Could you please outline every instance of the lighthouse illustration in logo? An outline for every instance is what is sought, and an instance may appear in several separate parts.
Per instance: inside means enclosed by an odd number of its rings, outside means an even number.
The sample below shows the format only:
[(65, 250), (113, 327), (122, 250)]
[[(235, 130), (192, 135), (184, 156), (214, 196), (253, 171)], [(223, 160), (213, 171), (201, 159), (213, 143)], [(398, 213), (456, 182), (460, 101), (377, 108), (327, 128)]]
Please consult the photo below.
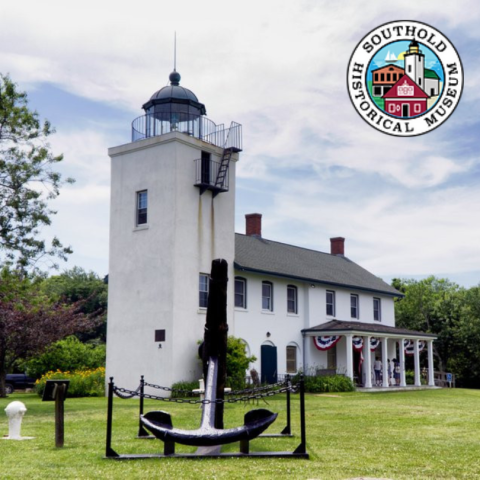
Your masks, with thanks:
[(413, 136), (423, 134), (438, 127), (452, 114), (460, 99), (463, 87), (463, 69), (459, 56), (451, 42), (442, 34), (431, 26), (419, 22), (403, 21), (385, 24), (369, 33), (358, 45), (352, 55), (347, 72), (347, 84), (350, 97), (355, 108), (365, 121), (376, 129), (395, 136)]

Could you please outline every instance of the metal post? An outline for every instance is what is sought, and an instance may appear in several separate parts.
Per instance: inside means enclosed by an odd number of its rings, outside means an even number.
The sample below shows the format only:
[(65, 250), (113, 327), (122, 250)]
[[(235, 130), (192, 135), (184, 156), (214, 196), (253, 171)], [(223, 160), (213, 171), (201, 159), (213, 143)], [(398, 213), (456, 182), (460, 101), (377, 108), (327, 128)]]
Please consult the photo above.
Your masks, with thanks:
[(146, 431), (141, 421), (141, 416), (143, 415), (144, 411), (144, 377), (142, 374), (140, 382), (140, 396), (139, 417), (139, 425), (138, 436), (139, 438), (150, 437), (149, 433)]
[(108, 400), (107, 419), (107, 423), (106, 446), (106, 457), (118, 457), (118, 454), (111, 448), (112, 432), (113, 403), (113, 389), (114, 385), (113, 381), (113, 377), (110, 377), (110, 381), (108, 385)]
[(288, 385), (287, 396), (287, 424), (286, 426), (281, 433), (286, 435), (290, 435), (291, 433), (291, 407), (290, 396), (291, 380), (290, 375), (287, 375), (286, 379), (287, 387)]
[(301, 444), (297, 448), (294, 453), (302, 454), (306, 454), (306, 435), (305, 412), (305, 398), (304, 379), (304, 375), (301, 373), (299, 382), (300, 386), (300, 411), (301, 433)]

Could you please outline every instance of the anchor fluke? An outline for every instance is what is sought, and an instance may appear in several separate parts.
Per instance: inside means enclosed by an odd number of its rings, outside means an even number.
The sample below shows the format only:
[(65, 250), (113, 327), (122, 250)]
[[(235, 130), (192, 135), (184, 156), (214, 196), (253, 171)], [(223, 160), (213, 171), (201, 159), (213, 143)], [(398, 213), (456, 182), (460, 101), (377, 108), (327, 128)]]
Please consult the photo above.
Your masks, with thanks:
[(141, 420), (144, 426), (157, 438), (165, 442), (173, 442), (186, 445), (195, 446), (207, 446), (222, 445), (243, 440), (251, 440), (255, 438), (268, 428), (275, 420), (278, 414), (269, 411), (265, 409), (259, 409), (248, 412), (245, 416), (245, 425), (229, 429), (217, 429), (210, 427), (202, 428), (195, 430), (185, 430), (172, 427), (169, 413), (158, 411), (153, 411), (141, 416)]

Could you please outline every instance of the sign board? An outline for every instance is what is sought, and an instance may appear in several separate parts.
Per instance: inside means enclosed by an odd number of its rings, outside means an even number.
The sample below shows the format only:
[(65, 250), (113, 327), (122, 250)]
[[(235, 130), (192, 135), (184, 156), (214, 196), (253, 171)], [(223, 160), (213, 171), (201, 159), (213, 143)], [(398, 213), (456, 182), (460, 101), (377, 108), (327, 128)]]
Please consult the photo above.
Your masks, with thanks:
[(57, 392), (59, 386), (64, 385), (65, 387), (63, 391), (63, 398), (60, 400), (64, 401), (66, 398), (68, 387), (71, 380), (63, 380), (47, 380), (46, 383), (45, 389), (43, 393), (42, 401), (55, 401)]
[(446, 376), (446, 378), (447, 382), (451, 383), (452, 381), (452, 375), (451, 373), (447, 373)]

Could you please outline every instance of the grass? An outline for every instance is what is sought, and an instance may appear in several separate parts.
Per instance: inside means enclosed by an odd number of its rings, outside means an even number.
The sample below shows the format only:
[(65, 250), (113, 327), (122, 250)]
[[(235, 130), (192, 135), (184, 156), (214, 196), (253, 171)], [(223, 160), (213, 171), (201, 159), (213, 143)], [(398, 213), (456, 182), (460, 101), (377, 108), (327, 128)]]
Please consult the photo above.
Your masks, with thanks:
[[(307, 446), (311, 460), (277, 459), (221, 459), (213, 460), (159, 459), (120, 461), (103, 459), (105, 444), (106, 398), (67, 399), (65, 406), (65, 448), (54, 448), (54, 402), (43, 402), (35, 394), (16, 394), (0, 401), (1, 414), (11, 400), (23, 401), (28, 409), (23, 422), (22, 435), (36, 437), (27, 441), (0, 441), (0, 478), (57, 479), (142, 479), (159, 478), (182, 479), (345, 479), (355, 477), (380, 477), (394, 479), (480, 479), (480, 390), (445, 389), (441, 390), (386, 393), (346, 393), (326, 395), (307, 395)], [(135, 440), (138, 427), (138, 401), (115, 399), (114, 416), (113, 447), (118, 453), (160, 453), (164, 444), (156, 440)], [(147, 401), (145, 410), (162, 409), (171, 412), (174, 426), (197, 429), (200, 419), (199, 405), (182, 405)], [(291, 451), (299, 444), (298, 401), (294, 395), (292, 417), (294, 438), (274, 439), (260, 438), (251, 442), (251, 451), (268, 450)], [(268, 430), (275, 434), (285, 426), (285, 403), (283, 397), (268, 398), (269, 405), (258, 405), (279, 413), (279, 418)], [(257, 406), (226, 405), (226, 428), (242, 424), (244, 412)], [(0, 416), (0, 437), (8, 433), (7, 418)], [(176, 451), (191, 451), (190, 447), (179, 446)], [(238, 445), (229, 446), (231, 451), (238, 451)]]

